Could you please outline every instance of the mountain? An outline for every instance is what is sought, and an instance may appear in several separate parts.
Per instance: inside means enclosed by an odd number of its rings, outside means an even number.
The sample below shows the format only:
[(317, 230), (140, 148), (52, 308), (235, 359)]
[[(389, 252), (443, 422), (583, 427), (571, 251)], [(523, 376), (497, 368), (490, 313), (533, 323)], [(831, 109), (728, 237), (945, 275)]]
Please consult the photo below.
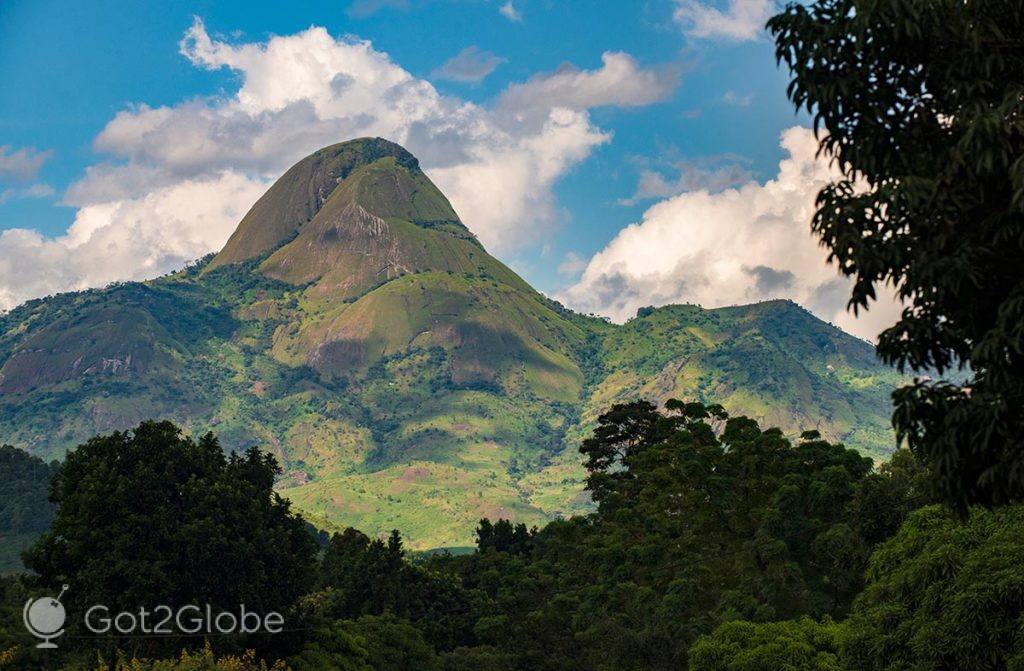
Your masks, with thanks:
[(51, 459), (94, 434), (130, 427), (146, 418), (169, 418), (193, 432), (215, 431), (232, 450), (256, 444), (275, 452), (285, 467), (278, 489), (311, 517), (376, 533), (398, 527), (420, 548), (466, 544), (479, 517), (514, 517), (531, 524), (588, 508), (577, 446), (603, 410), (618, 399), (678, 397), (714, 401), (795, 434), (812, 427), (878, 458), (892, 449), (889, 394), (900, 378), (876, 360), (872, 348), (786, 300), (713, 310), (687, 305), (644, 310), (623, 326), (572, 312), (537, 292), (482, 247), (407, 150), (380, 138), (350, 141), (322, 149), (294, 165), (252, 207), (220, 253), (163, 278), (32, 300), (0, 316), (0, 439)]

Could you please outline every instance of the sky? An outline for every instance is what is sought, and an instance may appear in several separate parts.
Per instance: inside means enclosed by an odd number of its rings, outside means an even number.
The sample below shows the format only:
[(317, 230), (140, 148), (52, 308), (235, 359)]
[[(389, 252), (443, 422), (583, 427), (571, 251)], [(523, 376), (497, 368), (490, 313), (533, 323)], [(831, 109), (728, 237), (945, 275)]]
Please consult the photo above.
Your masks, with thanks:
[(836, 175), (820, 156), (807, 113), (796, 113), (784, 94), (789, 74), (777, 65), (764, 22), (778, 7), (772, 0), (587, 0), (341, 0), (268, 3), (0, 0), (0, 310), (30, 298), (164, 274), (221, 247), (249, 207), (286, 168), (319, 147), (360, 136), (383, 136), (407, 147), (485, 246), (541, 291), (575, 309), (624, 321), (643, 306), (685, 302), (714, 307), (788, 297), (855, 335), (871, 339), (897, 314), (890, 300), (855, 318), (845, 310), (850, 284), (831, 267), (809, 229), (815, 192)]

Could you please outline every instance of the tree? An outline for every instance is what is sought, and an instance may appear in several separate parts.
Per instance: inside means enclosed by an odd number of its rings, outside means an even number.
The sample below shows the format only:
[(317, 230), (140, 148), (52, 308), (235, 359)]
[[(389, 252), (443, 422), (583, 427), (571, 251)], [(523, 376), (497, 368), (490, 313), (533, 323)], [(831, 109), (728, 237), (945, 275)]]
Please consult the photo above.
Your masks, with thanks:
[(387, 540), (371, 539), (357, 530), (350, 528), (332, 536), (324, 552), (319, 573), (320, 592), (308, 598), (315, 616), (326, 623), (341, 619), (354, 619), (364, 616), (392, 615), (411, 621), (436, 648), (447, 650), (465, 642), (469, 635), (470, 626), (467, 596), (454, 577), (424, 566), (412, 564), (406, 559), (401, 536), (394, 530)]
[(339, 621), (319, 631), (300, 653), (288, 661), (295, 671), (318, 671), (325, 669), (344, 671), (367, 671), (376, 670), (399, 671), (441, 671), (440, 661), (434, 650), (424, 639), (420, 631), (410, 623), (390, 616), (365, 616), (353, 621)]
[(476, 531), (478, 550), (482, 552), (492, 549), (498, 552), (506, 552), (516, 554), (528, 554), (531, 548), (533, 536), (537, 534), (537, 529), (528, 530), (525, 524), (514, 524), (508, 520), (500, 519), (495, 523), (491, 523), (489, 519), (483, 518)]
[(46, 499), (50, 481), (57, 467), (57, 463), (48, 464), (40, 459), (10, 445), (1, 445), (0, 450), (0, 491), (4, 492), (0, 504), (0, 534), (40, 533), (48, 529), (53, 519), (54, 511), (53, 505)]
[(238, 656), (217, 657), (208, 645), (197, 652), (182, 651), (177, 658), (149, 660), (151, 659), (120, 658), (111, 666), (102, 661), (96, 666), (97, 671), (286, 671), (286, 667), (280, 660), (271, 665), (265, 661), (258, 659), (254, 651), (249, 650)]
[(943, 498), (963, 513), (971, 503), (995, 505), (1024, 499), (1024, 169), (1024, 7), (1016, 0), (817, 0), (809, 4), (793, 3), (768, 22), (777, 44), (777, 57), (793, 71), (789, 94), (795, 104), (813, 113), (822, 152), (834, 160), (844, 177), (820, 191), (812, 226), (843, 273), (854, 279), (850, 308), (866, 310), (881, 286), (894, 287), (905, 306), (899, 321), (880, 335), (877, 350), (885, 360), (907, 370), (953, 374), (958, 368), (967, 379), (961, 383), (920, 378), (895, 394), (894, 422), (899, 437), (933, 469)]
[(826, 618), (821, 624), (807, 617), (796, 621), (758, 623), (735, 621), (722, 624), (710, 634), (700, 637), (689, 652), (689, 671), (765, 671), (771, 669), (785, 669), (789, 671), (839, 671), (844, 668), (839, 662), (841, 626)]
[(442, 668), (446, 671), (513, 671), (514, 667), (509, 656), (490, 646), (480, 646), (471, 648), (464, 647), (458, 648), (442, 657)]
[(854, 530), (870, 545), (876, 545), (894, 536), (909, 514), (920, 507), (937, 502), (930, 474), (907, 449), (900, 449), (893, 453), (890, 459), (863, 479), (851, 503), (851, 520)]
[(284, 611), (310, 587), (317, 546), (301, 517), (290, 512), (289, 504), (272, 490), (278, 467), (273, 457), (254, 449), (227, 457), (212, 433), (194, 441), (169, 422), (144, 422), (132, 431), (95, 437), (70, 452), (53, 479), (49, 498), (58, 506), (53, 526), (25, 555), (26, 564), (48, 587), (71, 584), (67, 597), (73, 608), (103, 603), (113, 612), (165, 605), (209, 604), (214, 608), (237, 609), (241, 603), (254, 612)]
[(1024, 504), (988, 511), (976, 508), (964, 522), (940, 506), (930, 506), (912, 513), (896, 536), (881, 546), (871, 558), (865, 590), (858, 596), (846, 626), (843, 658), (850, 669), (956, 669), (972, 671), (1024, 668), (1024, 563)]
[(288, 660), (288, 666), (295, 671), (320, 671), (326, 669), (333, 671), (373, 671), (367, 661), (369, 654), (365, 647), (365, 642), (358, 638), (354, 634), (340, 626), (325, 626), (312, 634), (299, 652)]
[(776, 428), (761, 429), (753, 419), (729, 416), (720, 406), (670, 401), (662, 412), (647, 402), (620, 404), (601, 416), (592, 437), (583, 444), (598, 507), (591, 515), (552, 522), (529, 538), (528, 552), (515, 552), (513, 526), (480, 522), (478, 553), (446, 560), (474, 598), (476, 621), (473, 632), (482, 659), (495, 652), (516, 669), (572, 671), (685, 668), (692, 643), (725, 621), (743, 619), (761, 622), (775, 619), (845, 614), (860, 586), (871, 546), (855, 530), (850, 506), (872, 466), (871, 460), (809, 432), (795, 445)]

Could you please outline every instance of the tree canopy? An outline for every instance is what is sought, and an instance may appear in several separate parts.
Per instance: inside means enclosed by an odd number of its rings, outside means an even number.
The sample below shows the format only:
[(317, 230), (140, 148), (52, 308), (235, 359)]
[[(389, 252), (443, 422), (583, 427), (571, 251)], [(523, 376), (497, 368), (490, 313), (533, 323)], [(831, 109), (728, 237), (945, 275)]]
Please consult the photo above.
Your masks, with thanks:
[(436, 560), (459, 574), (466, 589), (476, 594), (474, 644), (504, 654), (513, 669), (685, 669), (691, 644), (720, 623), (738, 619), (765, 621), (809, 615), (845, 614), (861, 585), (862, 572), (873, 544), (856, 531), (864, 527), (880, 538), (892, 525), (879, 519), (875, 508), (890, 498), (896, 511), (908, 494), (900, 485), (915, 478), (886, 479), (865, 505), (853, 506), (872, 467), (871, 461), (810, 431), (795, 445), (776, 429), (763, 429), (747, 417), (730, 417), (720, 406), (669, 401), (663, 411), (646, 401), (617, 405), (600, 417), (594, 432), (581, 448), (588, 460), (589, 484), (599, 507), (591, 516), (551, 523), (533, 535), (507, 523), (482, 521), (478, 529), (479, 551), (474, 555)]
[(272, 489), (278, 468), (274, 457), (255, 449), (227, 456), (212, 433), (194, 441), (169, 422), (144, 422), (132, 431), (95, 437), (69, 453), (52, 480), (49, 499), (58, 507), (52, 528), (25, 553), (25, 563), (46, 586), (72, 585), (66, 597), (72, 604), (103, 604), (114, 610), (205, 604), (222, 608), (236, 608), (241, 604), (260, 612), (285, 609), (310, 588), (317, 547), (305, 524)]
[(939, 506), (925, 507), (911, 514), (897, 536), (880, 547), (869, 563), (866, 588), (856, 599), (847, 627), (844, 656), (849, 669), (916, 668), (979, 671), (1024, 667), (1024, 504), (989, 511), (976, 508), (964, 523)]
[[(965, 520), (936, 505), (930, 472), (907, 450), (879, 468), (855, 452), (807, 430), (798, 441), (713, 405), (668, 401), (663, 409), (642, 401), (617, 405), (600, 417), (592, 437), (583, 444), (597, 506), (592, 513), (531, 530), (507, 520), (480, 520), (476, 553), (409, 555), (398, 531), (374, 539), (352, 528), (326, 537), (319, 556), (307, 525), (273, 494), (274, 460), (257, 450), (225, 457), (212, 435), (193, 442), (168, 423), (144, 423), (132, 432), (99, 437), (79, 447), (57, 471), (51, 490), (58, 510), (53, 529), (32, 550), (28, 559), (44, 583), (71, 582), (82, 598), (129, 608), (142, 599), (180, 599), (286, 608), (290, 631), (272, 640), (218, 638), (207, 651), (201, 639), (174, 640), (170, 645), (195, 651), (169, 657), (168, 646), (133, 644), (127, 651), (104, 647), (103, 656), (125, 668), (259, 668), (261, 658), (297, 669), (485, 671), (610, 671), (802, 669), (925, 668), (997, 669), (1020, 660), (1024, 583), (1018, 564), (1024, 553), (1024, 506), (975, 511)], [(0, 638), (23, 633), (20, 608), (31, 592), (18, 580), (0, 578)], [(47, 668), (52, 660), (38, 651), (0, 646), (4, 658), (22, 668)], [(61, 658), (88, 666), (87, 650), (69, 639)], [(199, 540), (212, 542), (211, 553), (196, 555)]]
[[(866, 310), (879, 291), (895, 290), (905, 307), (898, 322), (880, 334), (877, 348), (883, 359), (923, 375), (895, 395), (894, 423), (901, 438), (934, 468), (944, 499), (962, 512), (971, 504), (1000, 504), (1024, 499), (1024, 167), (1024, 6), (1014, 0), (820, 0), (790, 4), (769, 22), (779, 57), (793, 72), (788, 95), (813, 115), (823, 154), (836, 162), (844, 177), (820, 191), (812, 226), (842, 272), (855, 280), (849, 306)], [(948, 379), (932, 381), (933, 370)]]
[(839, 671), (844, 668), (840, 661), (840, 647), (841, 627), (827, 618), (821, 624), (807, 617), (799, 620), (762, 623), (734, 621), (719, 625), (712, 634), (701, 637), (690, 650), (689, 661), (691, 669), (703, 671), (762, 671), (781, 669), (789, 671)]

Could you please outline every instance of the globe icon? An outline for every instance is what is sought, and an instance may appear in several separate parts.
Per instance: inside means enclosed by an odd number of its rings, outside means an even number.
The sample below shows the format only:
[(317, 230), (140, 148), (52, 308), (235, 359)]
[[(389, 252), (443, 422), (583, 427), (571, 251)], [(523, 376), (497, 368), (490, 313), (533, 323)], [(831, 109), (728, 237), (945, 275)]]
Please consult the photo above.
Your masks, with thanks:
[(56, 644), (52, 643), (51, 639), (60, 636), (63, 632), (63, 627), (66, 620), (66, 611), (60, 599), (69, 586), (65, 585), (57, 597), (44, 597), (27, 601), (24, 608), (23, 615), (24, 624), (30, 633), (43, 641), (36, 646), (40, 648), (55, 648)]
[(28, 611), (28, 620), (36, 632), (46, 635), (52, 635), (63, 627), (66, 617), (66, 613), (62, 604), (53, 597), (45, 597), (33, 601)]

